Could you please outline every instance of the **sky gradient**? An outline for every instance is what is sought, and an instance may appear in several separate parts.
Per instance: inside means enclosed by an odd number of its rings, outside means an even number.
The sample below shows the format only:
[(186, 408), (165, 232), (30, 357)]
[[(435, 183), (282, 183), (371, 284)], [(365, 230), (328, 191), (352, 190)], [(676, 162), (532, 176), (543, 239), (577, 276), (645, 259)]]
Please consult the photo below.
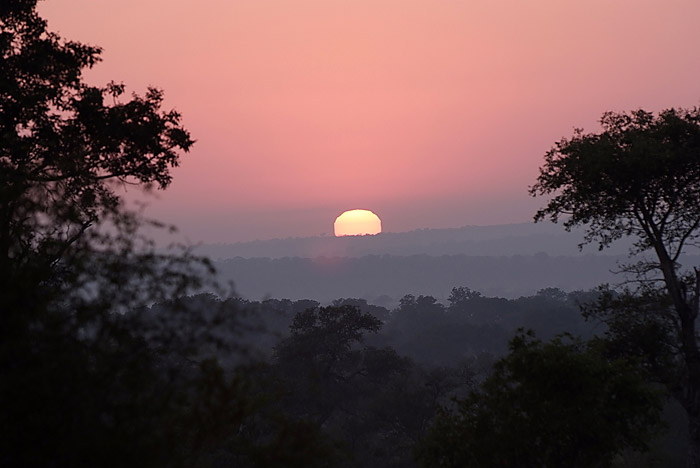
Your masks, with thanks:
[(690, 107), (700, 104), (700, 1), (590, 0), (586, 2), (501, 0), (204, 0), (197, 2), (178, 0), (49, 0), (40, 4), (40, 12), (63, 37), (103, 47), (103, 61), (85, 76), (91, 84), (124, 81), (128, 91), (143, 93), (150, 84), (165, 90), (166, 107), (178, 109), (197, 143), (175, 171), (172, 187), (149, 200), (148, 216), (178, 225), (189, 241), (221, 242), (333, 233), (333, 221), (345, 209), (370, 209), (381, 217), (384, 231), (526, 222), (541, 203), (526, 194), (549, 147), (577, 127), (595, 132), (601, 113), (642, 108), (655, 111), (670, 107)]

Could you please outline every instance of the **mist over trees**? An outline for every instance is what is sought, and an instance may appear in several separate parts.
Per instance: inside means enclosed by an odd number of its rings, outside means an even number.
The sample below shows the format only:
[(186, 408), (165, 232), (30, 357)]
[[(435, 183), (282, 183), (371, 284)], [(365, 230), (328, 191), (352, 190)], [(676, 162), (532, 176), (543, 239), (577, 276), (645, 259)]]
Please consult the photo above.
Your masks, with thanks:
[(541, 253), (528, 256), (493, 257), (460, 255), (444, 256), (415, 255), (409, 256), (367, 256), (358, 258), (336, 257), (294, 258), (234, 258), (215, 262), (219, 277), (223, 281), (233, 280), (238, 294), (248, 299), (260, 299), (267, 296), (297, 299), (312, 297), (325, 304), (340, 296), (361, 297), (382, 305), (394, 306), (402, 296), (408, 293), (430, 295), (446, 302), (451, 284), (466, 284), (488, 295), (512, 298), (534, 294), (545, 287), (557, 287), (568, 291), (593, 288), (602, 283), (617, 283), (621, 279), (612, 272), (619, 270), (624, 257), (602, 256), (556, 257)]
[[(614, 457), (614, 466), (640, 466), (659, 462), (666, 466), (681, 466), (676, 450), (685, 448), (683, 436), (663, 437), (665, 424), (681, 435), (686, 419), (666, 406), (663, 390), (648, 383), (638, 368), (622, 358), (607, 359), (604, 342), (559, 335), (566, 329), (591, 339), (601, 324), (585, 322), (578, 312), (578, 304), (593, 304), (602, 294), (597, 291), (567, 293), (551, 288), (517, 300), (487, 297), (466, 287), (454, 287), (447, 306), (428, 296), (405, 295), (397, 309), (389, 310), (360, 299), (340, 298), (325, 308), (310, 300), (269, 299), (258, 302), (233, 298), (223, 301), (211, 295), (192, 296), (188, 301), (204, 310), (224, 304), (232, 310), (249, 310), (247, 316), (239, 317), (247, 332), (237, 341), (248, 345), (259, 364), (247, 375), (263, 402), (243, 425), (255, 429), (225, 440), (238, 442), (212, 446), (204, 456), (218, 464), (223, 460), (238, 460), (234, 466), (260, 466), (253, 455), (262, 452), (265, 463), (307, 463), (313, 466), (503, 466), (558, 465), (569, 457), (578, 466), (608, 466)], [(283, 446), (270, 447), (274, 437), (289, 437), (297, 446), (287, 454)], [(279, 427), (303, 428), (305, 437), (298, 439)], [(169, 304), (159, 304), (152, 307), (165, 312)], [(473, 406), (484, 411), (471, 419)], [(530, 412), (539, 425), (527, 419)], [(522, 326), (535, 330), (524, 334)]]
[[(591, 289), (606, 283), (615, 285), (625, 281), (620, 274), (628, 260), (627, 252), (632, 245), (630, 239), (600, 251), (594, 246), (577, 247), (585, 241), (581, 228), (575, 233), (553, 236), (549, 230), (532, 230), (522, 225), (506, 225), (445, 230), (429, 230), (343, 238), (312, 238), (282, 239), (227, 245), (203, 245), (196, 248), (196, 252), (207, 252), (219, 258), (214, 261), (221, 281), (233, 281), (238, 294), (247, 299), (260, 299), (266, 297), (285, 297), (293, 299), (312, 297), (326, 304), (338, 297), (347, 296), (364, 298), (372, 302), (392, 307), (406, 293), (430, 295), (446, 303), (450, 284), (467, 284), (487, 295), (513, 298), (535, 294), (539, 289), (557, 287), (567, 291)], [(688, 252), (680, 259), (687, 264), (698, 264), (700, 259), (697, 253)], [(396, 246), (390, 239), (403, 237), (405, 242), (398, 240)]]

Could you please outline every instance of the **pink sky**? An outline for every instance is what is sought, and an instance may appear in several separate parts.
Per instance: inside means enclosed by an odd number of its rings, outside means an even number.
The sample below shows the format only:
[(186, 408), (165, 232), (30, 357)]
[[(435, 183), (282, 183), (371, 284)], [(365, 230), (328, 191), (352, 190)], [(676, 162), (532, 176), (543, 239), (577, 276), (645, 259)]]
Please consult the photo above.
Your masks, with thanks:
[(379, 214), (385, 231), (529, 221), (540, 202), (526, 195), (544, 155), (554, 141), (571, 134), (574, 126), (594, 130), (604, 110), (655, 109), (700, 105), (700, 3), (696, 0), (589, 0), (583, 3), (558, 0), (204, 0), (196, 2), (180, 0), (48, 0), (39, 6), (50, 27), (67, 38), (104, 47), (103, 62), (86, 76), (94, 84), (123, 80), (129, 90), (142, 93), (149, 84), (165, 90), (167, 106), (180, 110), (197, 143), (175, 172), (173, 186), (150, 201), (149, 216), (177, 224), (188, 240), (217, 242), (332, 233), (335, 217), (346, 209), (365, 208)]

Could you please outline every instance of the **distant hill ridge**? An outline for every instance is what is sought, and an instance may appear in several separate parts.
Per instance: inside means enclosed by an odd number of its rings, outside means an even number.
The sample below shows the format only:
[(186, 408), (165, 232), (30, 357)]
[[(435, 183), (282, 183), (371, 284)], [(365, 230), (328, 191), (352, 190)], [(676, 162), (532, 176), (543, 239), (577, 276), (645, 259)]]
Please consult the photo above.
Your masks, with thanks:
[(435, 229), (422, 229), (405, 232), (387, 232), (374, 236), (348, 236), (344, 237), (322, 236), (261, 240), (224, 244), (204, 244), (197, 247), (195, 252), (216, 259), (224, 259), (237, 257), (250, 258), (262, 257), (273, 258), (296, 257), (306, 258), (325, 257), (361, 257), (367, 255), (413, 255), (422, 254), (434, 256), (449, 255), (507, 256), (518, 255), (530, 255), (542, 252), (552, 255), (577, 256), (587, 254), (626, 255), (630, 243), (621, 242), (600, 252), (595, 245), (587, 246), (582, 252), (577, 248), (583, 239), (582, 231), (566, 232), (562, 226), (549, 223), (520, 223), (486, 226), (466, 226), (459, 228)]

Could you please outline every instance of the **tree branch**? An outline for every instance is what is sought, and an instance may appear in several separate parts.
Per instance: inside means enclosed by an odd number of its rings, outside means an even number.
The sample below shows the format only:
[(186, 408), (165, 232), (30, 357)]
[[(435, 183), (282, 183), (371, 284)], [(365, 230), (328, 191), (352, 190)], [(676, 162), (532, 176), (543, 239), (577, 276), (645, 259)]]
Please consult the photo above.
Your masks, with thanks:
[(689, 229), (688, 228), (679, 241), (677, 249), (672, 258), (672, 260), (674, 263), (677, 261), (681, 254), (684, 246), (689, 237), (693, 235), (693, 233), (700, 225), (700, 218), (695, 220), (695, 221)]

